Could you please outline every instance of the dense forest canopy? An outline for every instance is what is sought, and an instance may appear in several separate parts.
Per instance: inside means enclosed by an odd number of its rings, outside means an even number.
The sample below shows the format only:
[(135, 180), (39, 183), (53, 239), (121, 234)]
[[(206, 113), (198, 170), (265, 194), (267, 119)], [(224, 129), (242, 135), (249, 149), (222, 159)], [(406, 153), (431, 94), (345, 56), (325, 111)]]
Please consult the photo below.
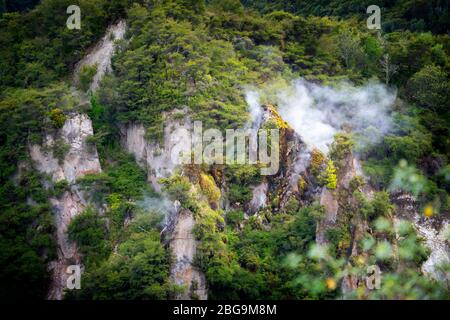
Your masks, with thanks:
[(302, 0), (292, 1), (287, 0), (281, 1), (261, 1), (243, 0), (242, 3), (249, 6), (266, 13), (275, 10), (281, 10), (305, 16), (313, 15), (318, 16), (332, 16), (346, 18), (356, 17), (363, 20), (366, 20), (366, 10), (371, 5), (376, 5), (381, 8), (383, 16), (383, 30), (387, 32), (398, 30), (427, 31), (431, 31), (435, 33), (449, 33), (449, 2), (446, 0), (439, 0), (425, 1), (419, 0), (405, 1), (383, 0), (377, 1), (355, 0), (333, 1), (324, 0), (314, 1), (306, 1)]
[[(347, 133), (338, 133), (327, 154), (312, 150), (310, 169), (312, 180), (321, 189), (340, 190), (338, 178), (347, 156), (354, 152), (362, 163), (361, 178), (355, 178), (339, 197), (357, 199), (342, 206), (346, 213), (335, 228), (328, 230), (329, 252), (316, 245), (316, 229), (325, 209), (316, 201), (304, 202), (294, 197), (282, 205), (278, 194), (270, 194), (270, 202), (257, 214), (249, 215), (247, 208), (255, 186), (263, 180), (256, 166), (207, 166), (189, 167), (161, 181), (164, 196), (192, 213), (196, 221), (193, 233), (198, 244), (194, 264), (206, 276), (209, 299), (329, 299), (342, 297), (337, 283), (343, 279), (342, 269), (349, 263), (354, 221), (364, 219), (371, 230), (358, 245), (365, 253), (351, 262), (355, 270), (376, 262), (382, 268), (387, 285), (369, 294), (359, 291), (353, 292), (355, 298), (420, 299), (449, 299), (448, 280), (441, 282), (424, 278), (420, 267), (430, 254), (411, 224), (395, 225), (395, 207), (389, 198), (393, 186), (416, 196), (420, 213), (444, 221), (449, 215), (450, 69), (449, 4), (446, 0), (370, 1), (349, 0), (343, 1), (159, 0), (78, 0), (82, 15), (82, 29), (69, 31), (66, 26), (68, 0), (0, 1), (0, 298), (45, 298), (51, 281), (47, 267), (57, 254), (52, 199), (59, 199), (74, 186), (89, 194), (90, 205), (72, 220), (68, 229), (68, 239), (78, 244), (85, 269), (82, 289), (67, 292), (66, 299), (169, 299), (183, 290), (170, 277), (171, 254), (162, 237), (165, 209), (145, 206), (147, 198), (163, 200), (148, 183), (146, 171), (119, 144), (123, 127), (138, 123), (144, 126), (146, 139), (154, 142), (163, 141), (165, 115), (184, 109), (193, 120), (201, 120), (205, 128), (234, 129), (245, 127), (250, 118), (245, 94), (249, 85), (268, 92), (273, 88), (287, 88), (296, 78), (332, 88), (343, 82), (359, 87), (374, 81), (397, 93), (391, 111), (392, 129), (375, 142), (357, 144), (363, 138)], [(87, 114), (92, 121), (94, 134), (88, 143), (97, 150), (102, 169), (101, 173), (88, 173), (71, 185), (65, 180), (57, 182), (37, 170), (29, 154), (30, 145), (43, 143), (47, 135), (57, 135), (69, 117), (78, 113)], [(116, 52), (112, 59), (112, 72), (104, 76), (97, 91), (88, 90), (96, 67), (82, 69), (78, 87), (72, 84), (76, 65), (104, 35), (108, 25), (126, 19), (127, 29), (124, 39), (116, 41)], [(368, 3), (382, 7), (382, 30), (368, 30), (366, 24)], [(58, 142), (50, 152), (63, 162), (67, 146)], [(217, 205), (225, 189), (231, 208), (224, 209)], [(374, 189), (370, 199), (362, 191), (365, 183)], [(299, 179), (299, 194), (308, 183)], [(263, 103), (274, 103), (268, 93)], [(265, 124), (280, 127), (280, 122)]]

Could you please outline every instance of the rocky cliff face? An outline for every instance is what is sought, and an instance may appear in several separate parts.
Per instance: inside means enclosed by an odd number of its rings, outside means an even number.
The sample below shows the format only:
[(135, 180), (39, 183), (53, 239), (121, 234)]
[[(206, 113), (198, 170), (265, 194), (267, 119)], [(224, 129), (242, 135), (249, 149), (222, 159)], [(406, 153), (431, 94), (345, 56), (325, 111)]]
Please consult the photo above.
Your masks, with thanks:
[(116, 23), (108, 27), (107, 31), (103, 37), (95, 46), (75, 67), (75, 82), (78, 82), (78, 76), (81, 69), (85, 66), (91, 66), (96, 65), (97, 71), (93, 78), (90, 89), (93, 92), (98, 89), (100, 80), (101, 80), (104, 74), (111, 71), (111, 59), (114, 52), (114, 41), (123, 39), (126, 29), (126, 24), (124, 20), (121, 20)]
[[(131, 124), (121, 127), (121, 142), (123, 147), (129, 152), (134, 155), (139, 165), (147, 171), (149, 181), (157, 192), (162, 192), (159, 179), (170, 177), (179, 165), (174, 159), (172, 152), (175, 146), (186, 138), (182, 136), (182, 132), (178, 131), (181, 128), (191, 128), (191, 119), (185, 114), (182, 120), (174, 120), (170, 114), (166, 114), (164, 118), (166, 119), (164, 127), (164, 139), (162, 143), (147, 140), (146, 135), (146, 130), (142, 124)], [(167, 223), (164, 234), (166, 238), (173, 258), (173, 262), (171, 266), (171, 276), (175, 283), (179, 285), (184, 286), (187, 290), (175, 298), (179, 299), (207, 299), (206, 279), (203, 273), (193, 266), (193, 260), (195, 255), (197, 242), (194, 237), (193, 232), (193, 228), (195, 225), (195, 220), (191, 212), (187, 210), (176, 210), (173, 212), (168, 212)]]
[[(100, 171), (100, 166), (97, 152), (95, 147), (87, 145), (87, 138), (93, 135), (93, 130), (91, 121), (86, 114), (75, 114), (68, 117), (62, 128), (55, 135), (46, 135), (42, 146), (38, 145), (30, 145), (30, 152), (31, 158), (36, 162), (36, 169), (43, 173), (50, 175), (53, 181), (67, 180), (70, 183), (74, 183), (78, 177), (82, 176), (87, 173), (96, 172)], [(55, 143), (64, 143), (68, 145), (68, 150), (62, 161), (56, 159), (50, 150), (54, 147)]]
[[(44, 139), (43, 145), (31, 145), (28, 150), (37, 170), (50, 176), (53, 183), (64, 180), (68, 182), (70, 187), (60, 198), (50, 198), (53, 209), (57, 232), (56, 236), (58, 245), (57, 260), (52, 262), (48, 267), (52, 272), (52, 281), (48, 295), (48, 299), (62, 299), (68, 275), (66, 273), (67, 266), (81, 263), (80, 257), (76, 244), (69, 241), (67, 233), (67, 229), (72, 219), (87, 207), (87, 198), (76, 184), (76, 179), (88, 173), (99, 173), (101, 169), (96, 149), (87, 143), (87, 138), (93, 134), (92, 124), (90, 119), (85, 114), (74, 114), (67, 119), (62, 129), (52, 135), (47, 135)], [(67, 143), (68, 150), (62, 161), (55, 158), (52, 149), (56, 143)]]
[(170, 237), (170, 247), (173, 258), (174, 259), (171, 270), (171, 276), (176, 284), (186, 287), (187, 290), (177, 296), (176, 299), (187, 300), (192, 299), (207, 300), (206, 280), (203, 273), (193, 266), (193, 262), (196, 251), (197, 242), (194, 237), (193, 233), (193, 229), (195, 225), (195, 220), (192, 213), (188, 210), (182, 210), (178, 212), (174, 218), (174, 228), (171, 232)]
[(129, 124), (120, 128), (121, 134), (121, 144), (128, 152), (134, 155), (139, 165), (147, 171), (148, 179), (151, 183), (154, 189), (160, 193), (161, 187), (158, 181), (161, 178), (166, 178), (172, 175), (177, 165), (172, 156), (172, 151), (175, 145), (184, 139), (177, 130), (181, 127), (186, 128), (190, 128), (191, 124), (190, 118), (186, 116), (181, 120), (171, 120), (170, 114), (165, 116), (166, 119), (164, 127), (164, 139), (162, 143), (154, 141), (149, 141), (146, 137), (146, 130), (142, 124)]
[[(358, 161), (351, 152), (344, 159), (342, 168), (339, 171), (336, 190), (330, 190), (323, 186), (320, 196), (320, 204), (325, 208), (325, 215), (322, 220), (318, 223), (316, 233), (316, 239), (317, 243), (323, 245), (327, 243), (326, 236), (326, 232), (330, 229), (336, 226), (340, 215), (347, 214), (342, 209), (338, 201), (343, 201), (350, 204), (352, 201), (351, 195), (344, 199), (339, 199), (338, 195), (347, 193), (349, 186), (351, 180), (357, 176)], [(364, 193), (370, 198), (370, 191), (366, 189)]]
[[(324, 209), (325, 215), (317, 224), (316, 237), (316, 242), (321, 245), (327, 244), (327, 231), (343, 223), (350, 233), (351, 238), (345, 256), (349, 267), (357, 257), (365, 257), (365, 254), (358, 245), (365, 235), (370, 231), (368, 221), (358, 214), (349, 214), (346, 208), (356, 206), (358, 200), (353, 196), (352, 181), (357, 176), (361, 177), (361, 166), (357, 157), (351, 152), (345, 156), (338, 171), (337, 188), (332, 190), (319, 186), (311, 171), (310, 164), (311, 154), (299, 135), (284, 121), (272, 105), (261, 106), (261, 116), (256, 131), (269, 122), (275, 122), (280, 130), (280, 168), (276, 175), (264, 177), (261, 182), (253, 187), (252, 198), (245, 207), (247, 215), (256, 214), (269, 204), (272, 208), (273, 214), (282, 209), (291, 198), (295, 198), (303, 205), (318, 200)], [(438, 264), (449, 261), (449, 245), (447, 240), (448, 226), (448, 219), (424, 219), (418, 212), (417, 204), (405, 194), (398, 197), (394, 196), (392, 200), (396, 207), (394, 218), (406, 218), (412, 222), (420, 236), (424, 238), (426, 246), (432, 250), (428, 259), (422, 266), (423, 273), (437, 279), (442, 280), (450, 278), (448, 274), (444, 274), (437, 269)], [(343, 279), (341, 286), (344, 296), (353, 291), (360, 285), (359, 280), (347, 274)], [(369, 200), (373, 198), (374, 190), (368, 183), (357, 187)]]
[[(50, 264), (49, 268), (52, 272), (52, 281), (48, 295), (48, 299), (62, 299), (68, 276), (65, 271), (69, 265), (80, 265), (81, 261), (76, 244), (69, 241), (67, 233), (67, 229), (73, 217), (82, 212), (88, 204), (86, 195), (76, 186), (76, 179), (86, 174), (102, 172), (96, 148), (87, 142), (87, 138), (93, 135), (92, 122), (86, 114), (74, 114), (69, 116), (64, 125), (57, 133), (46, 135), (42, 146), (38, 145), (31, 145), (28, 150), (37, 170), (50, 176), (53, 183), (65, 180), (69, 183), (70, 187), (61, 197), (49, 199), (53, 207), (57, 233), (56, 235), (58, 247), (58, 259)], [(114, 52), (114, 41), (123, 38), (126, 28), (125, 21), (120, 21), (109, 27), (101, 41), (94, 47), (86, 57), (77, 64), (74, 75), (75, 82), (77, 82), (81, 67), (88, 65), (96, 65), (97, 71), (90, 86), (91, 93), (96, 90), (104, 74), (111, 71), (111, 58)], [(52, 151), (55, 144), (65, 143), (68, 150), (63, 159), (56, 159)]]
[[(247, 207), (247, 213), (252, 214), (265, 207), (269, 201), (274, 200), (278, 204), (276, 210), (284, 207), (290, 198), (296, 198), (302, 202), (311, 200), (314, 188), (313, 184), (309, 184), (305, 190), (299, 190), (299, 182), (300, 178), (309, 180), (307, 169), (309, 165), (310, 156), (306, 146), (299, 135), (284, 121), (276, 110), (274, 106), (270, 105), (263, 105), (261, 108), (261, 117), (256, 130), (268, 123), (274, 123), (279, 129), (280, 133), (279, 158), (279, 169), (277, 173), (273, 175), (266, 176), (262, 182), (253, 188), (252, 200)], [(308, 197), (301, 197), (308, 193)]]
[(391, 195), (391, 201), (396, 205), (398, 218), (406, 219), (412, 223), (416, 230), (418, 235), (424, 239), (424, 245), (430, 249), (430, 255), (422, 266), (422, 272), (430, 277), (441, 281), (450, 280), (450, 274), (446, 274), (438, 269), (441, 264), (450, 262), (450, 246), (448, 241), (449, 225), (448, 217), (424, 217), (419, 212), (419, 206), (415, 198), (410, 194), (403, 192), (393, 192)]

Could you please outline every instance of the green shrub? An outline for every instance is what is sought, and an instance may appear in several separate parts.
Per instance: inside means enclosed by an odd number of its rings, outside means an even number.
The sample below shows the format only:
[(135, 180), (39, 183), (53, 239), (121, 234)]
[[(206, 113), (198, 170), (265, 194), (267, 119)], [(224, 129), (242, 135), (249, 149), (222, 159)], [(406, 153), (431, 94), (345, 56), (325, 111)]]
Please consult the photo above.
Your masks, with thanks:
[(83, 260), (89, 267), (89, 264), (97, 262), (107, 257), (111, 251), (111, 247), (108, 241), (108, 235), (105, 223), (102, 219), (97, 216), (93, 209), (90, 207), (83, 212), (76, 216), (71, 222), (68, 228), (69, 239), (77, 243), (81, 252), (84, 256)]
[(226, 213), (225, 218), (227, 224), (234, 228), (235, 227), (237, 226), (243, 221), (244, 217), (244, 212), (242, 211), (230, 211)]
[(82, 91), (86, 92), (88, 91), (92, 81), (97, 71), (97, 66), (95, 65), (90, 66), (86, 65), (81, 68), (79, 75), (79, 87)]
[(66, 120), (66, 117), (62, 110), (58, 108), (57, 108), (50, 110), (50, 118), (52, 122), (53, 126), (54, 126), (57, 128), (61, 128), (64, 124)]
[(68, 181), (64, 179), (65, 180), (61, 180), (55, 183), (53, 188), (54, 190), (54, 196), (58, 198), (62, 196), (63, 195), (65, 191), (69, 190), (70, 186)]

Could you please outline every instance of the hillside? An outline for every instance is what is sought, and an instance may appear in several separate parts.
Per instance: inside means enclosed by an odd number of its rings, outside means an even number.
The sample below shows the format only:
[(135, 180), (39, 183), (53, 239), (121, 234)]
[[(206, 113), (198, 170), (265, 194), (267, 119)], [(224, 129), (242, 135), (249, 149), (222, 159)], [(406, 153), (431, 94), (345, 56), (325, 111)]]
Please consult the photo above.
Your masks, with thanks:
[[(281, 300), (304, 299), (449, 299), (450, 249), (449, 209), (450, 51), (448, 4), (444, 1), (377, 1), (382, 10), (382, 30), (367, 29), (366, 1), (314, 1), (80, 0), (81, 30), (66, 27), (68, 0), (46, 0), (3, 5), (0, 23), (0, 299), (98, 300), (185, 299)], [(68, 286), (72, 266), (80, 269), (81, 288), (72, 291)]]

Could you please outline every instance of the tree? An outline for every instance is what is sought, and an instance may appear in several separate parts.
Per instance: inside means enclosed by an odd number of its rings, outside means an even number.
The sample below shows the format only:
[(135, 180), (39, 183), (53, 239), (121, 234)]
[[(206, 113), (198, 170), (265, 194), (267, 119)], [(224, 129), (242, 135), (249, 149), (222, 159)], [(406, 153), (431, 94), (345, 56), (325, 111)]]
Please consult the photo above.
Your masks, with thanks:
[(347, 31), (348, 32), (343, 32), (337, 37), (338, 49), (339, 53), (344, 62), (344, 63), (347, 68), (351, 67), (354, 62), (360, 53), (361, 48), (360, 47), (360, 41), (358, 37)]
[(421, 69), (421, 70), (414, 74), (408, 82), (406, 88), (408, 97), (414, 102), (426, 108), (432, 109), (434, 111), (445, 111), (448, 106), (448, 102), (450, 98), (450, 85), (446, 73), (440, 67), (433, 65), (427, 65)]
[(385, 75), (385, 81), (386, 85), (388, 85), (391, 78), (398, 70), (398, 66), (393, 64), (389, 55), (390, 54), (385, 54), (381, 60), (380, 61), (380, 65), (381, 63), (382, 70)]

